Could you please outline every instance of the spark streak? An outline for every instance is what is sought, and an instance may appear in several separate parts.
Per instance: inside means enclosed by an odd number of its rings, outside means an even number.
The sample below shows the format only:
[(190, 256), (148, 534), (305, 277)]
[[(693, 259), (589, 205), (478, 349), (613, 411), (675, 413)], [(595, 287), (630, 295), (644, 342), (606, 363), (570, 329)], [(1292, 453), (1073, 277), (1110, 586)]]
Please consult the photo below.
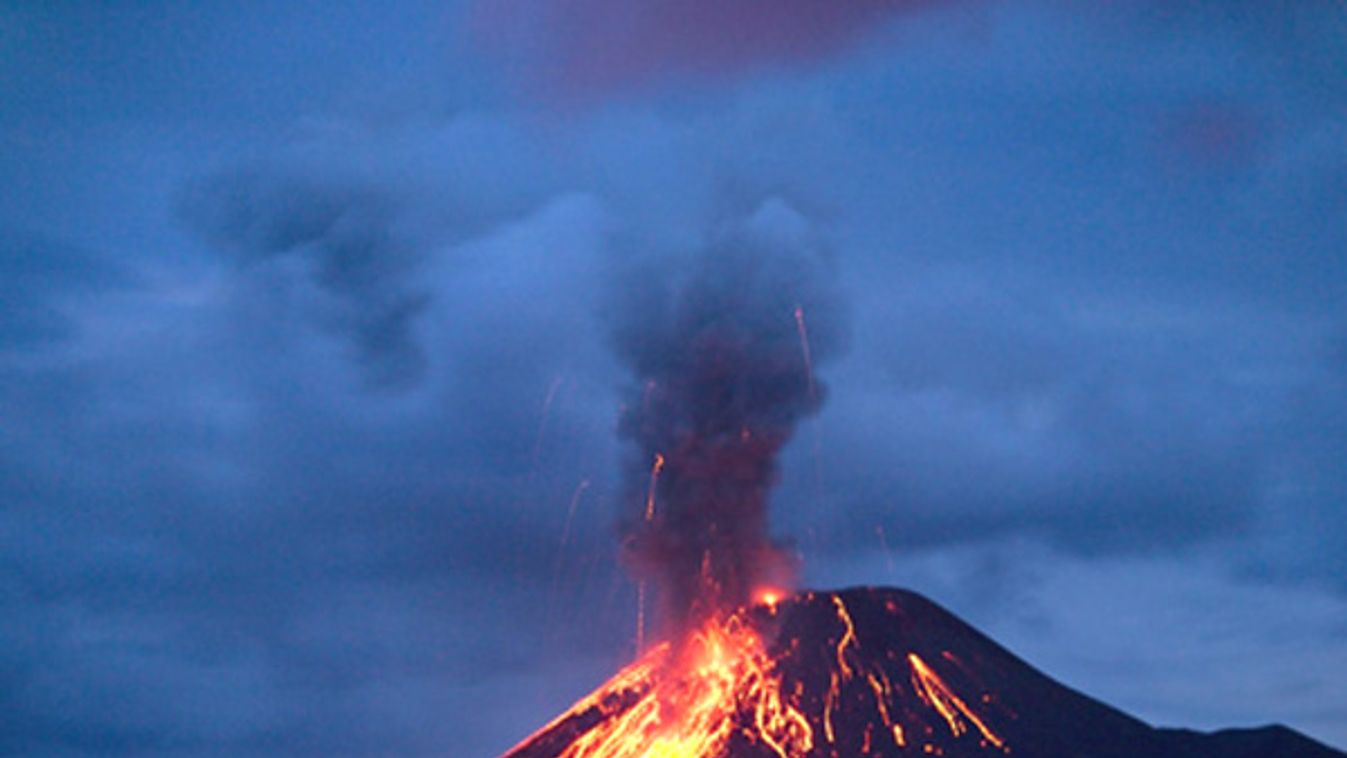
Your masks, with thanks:
[[(552, 588), (549, 594), (549, 603), (554, 603), (557, 595), (564, 561), (565, 553), (577, 508), (583, 494), (590, 487), (590, 480), (582, 479), (578, 484), (571, 498), (559, 543), (552, 576)], [(550, 609), (547, 617), (552, 618)]]
[(548, 421), (554, 401), (559, 390), (566, 378), (564, 374), (556, 376), (549, 386), (543, 402), (532, 453), (532, 467), (536, 471), (541, 454), (541, 449)]
[[(808, 388), (808, 395), (812, 404), (817, 405), (819, 401), (810, 342), (803, 306), (798, 304), (794, 307), (794, 315)], [(814, 477), (815, 481), (816, 495), (821, 504), (824, 492), (821, 452), (821, 438), (819, 428), (814, 425), (812, 444)]]
[(804, 311), (802, 305), (795, 305), (794, 314), (800, 341), (802, 357), (804, 362), (810, 397), (811, 401), (817, 402), (817, 390), (815, 382), (812, 355)]
[(654, 457), (646, 500), (645, 517), (646, 522), (652, 521), (655, 513), (655, 496), (658, 477), (664, 466), (665, 460), (662, 454), (657, 452)]
[[(650, 480), (647, 493), (645, 509), (645, 520), (648, 524), (654, 520), (655, 512), (655, 496), (659, 475), (665, 465), (665, 458), (661, 453), (657, 452), (654, 457), (650, 475)], [(638, 654), (644, 649), (646, 593), (646, 582), (643, 580), (638, 583), (638, 602), (636, 647)]]
[[(568, 541), (569, 535), (578, 504), (582, 495), (590, 487), (590, 481), (587, 479), (582, 479), (577, 486), (570, 501), (568, 511), (560, 541), (560, 549), (564, 551)], [(560, 553), (558, 559), (560, 562)]]

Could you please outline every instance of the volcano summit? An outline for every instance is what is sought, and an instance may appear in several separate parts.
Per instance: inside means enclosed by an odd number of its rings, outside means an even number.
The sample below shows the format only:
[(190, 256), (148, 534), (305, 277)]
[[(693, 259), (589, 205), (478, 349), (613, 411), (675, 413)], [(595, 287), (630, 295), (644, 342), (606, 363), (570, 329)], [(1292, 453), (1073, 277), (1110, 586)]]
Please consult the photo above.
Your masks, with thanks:
[(894, 589), (859, 588), (835, 592), (804, 592), (784, 600), (758, 603), (711, 621), (676, 646), (666, 642), (651, 649), (583, 700), (506, 754), (505, 758), (789, 758), (938, 755), (952, 758), (1003, 755), (1048, 758), (1340, 758), (1346, 755), (1281, 726), (1206, 734), (1183, 730), (1157, 729), (1050, 679), (944, 609), (915, 593)]
[[(628, 443), (622, 500), (631, 510), (619, 518), (624, 563), (637, 583), (637, 660), (507, 754), (506, 758), (849, 758), (853, 756), (1025, 756), (1041, 758), (1347, 757), (1282, 727), (1207, 735), (1152, 727), (1051, 680), (945, 610), (912, 592), (878, 589), (762, 595), (762, 587), (793, 584), (798, 555), (770, 534), (767, 503), (777, 475), (778, 456), (803, 420), (818, 412), (827, 393), (814, 374), (816, 362), (834, 354), (842, 333), (827, 250), (804, 218), (780, 201), (768, 201), (746, 219), (709, 239), (708, 247), (677, 275), (636, 276), (617, 292), (613, 340), (617, 355), (630, 371), (617, 430)], [(645, 649), (648, 596), (657, 637), (666, 641)]]

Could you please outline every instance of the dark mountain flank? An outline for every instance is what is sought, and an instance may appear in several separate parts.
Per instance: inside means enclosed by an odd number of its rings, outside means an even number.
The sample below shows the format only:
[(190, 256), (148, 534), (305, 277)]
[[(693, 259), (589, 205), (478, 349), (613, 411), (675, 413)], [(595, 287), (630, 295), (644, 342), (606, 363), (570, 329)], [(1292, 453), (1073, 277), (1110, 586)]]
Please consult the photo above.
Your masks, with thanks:
[(508, 758), (807, 758), (866, 756), (1017, 756), (1039, 758), (1342, 758), (1346, 755), (1281, 726), (1202, 733), (1154, 727), (1049, 678), (946, 610), (915, 593), (893, 589), (857, 588), (836, 592), (804, 592), (779, 602), (763, 602), (711, 622), (685, 639), (656, 646), (572, 708), (506, 754)]

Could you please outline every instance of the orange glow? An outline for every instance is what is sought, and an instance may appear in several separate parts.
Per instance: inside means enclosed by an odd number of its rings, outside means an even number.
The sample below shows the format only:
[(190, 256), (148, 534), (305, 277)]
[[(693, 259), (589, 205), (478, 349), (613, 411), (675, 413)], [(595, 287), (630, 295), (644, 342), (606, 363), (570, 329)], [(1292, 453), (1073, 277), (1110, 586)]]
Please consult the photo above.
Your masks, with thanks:
[(845, 653), (848, 646), (856, 643), (855, 629), (854, 624), (847, 609), (841, 598), (833, 595), (832, 599), (837, 611), (838, 616), (843, 622), (845, 626), (845, 633), (837, 645), (837, 653), (838, 667), (844, 679), (851, 677), (852, 671), (845, 661)]
[(967, 731), (967, 726), (962, 722), (965, 718), (976, 727), (986, 741), (999, 748), (1004, 748), (1004, 741), (989, 729), (983, 722), (929, 667), (916, 653), (909, 653), (908, 659), (913, 671), (913, 683), (923, 700), (938, 710), (945, 719), (952, 733), (957, 737)]
[[(664, 642), (621, 672), (600, 689), (544, 728), (540, 734), (573, 716), (593, 710), (608, 717), (572, 741), (557, 758), (697, 758), (717, 755), (733, 735), (736, 714), (751, 713), (756, 738), (783, 758), (804, 756), (814, 746), (810, 723), (780, 687), (780, 677), (757, 634), (736, 616), (710, 623), (688, 639), (685, 649), (676, 653)], [(634, 703), (622, 710), (618, 707), (630, 694), (639, 696)], [(677, 672), (658, 678), (671, 667)]]
[(771, 587), (766, 587), (758, 590), (754, 593), (753, 600), (755, 605), (766, 606), (770, 611), (775, 612), (784, 595), (783, 591), (779, 589)]
[(657, 452), (654, 457), (646, 501), (645, 518), (647, 522), (653, 520), (655, 513), (655, 493), (659, 475), (665, 465), (665, 460), (662, 454)]
[[(918, 653), (863, 648), (862, 635), (874, 618), (853, 614), (841, 595), (804, 595), (786, 599), (777, 588), (758, 589), (753, 607), (712, 619), (677, 643), (660, 642), (568, 711), (506, 755), (528, 755), (539, 743), (547, 745), (539, 754), (564, 758), (728, 758), (750, 748), (784, 758), (907, 753), (946, 754), (950, 739), (977, 744), (981, 750), (1010, 753), (1005, 741)], [(827, 647), (812, 653), (791, 641), (769, 643), (761, 630), (777, 628), (764, 611), (775, 617), (787, 602), (830, 604), (836, 619)], [(829, 678), (813, 686), (793, 668), (809, 660), (825, 665)], [(977, 693), (972, 702), (988, 704), (987, 693)]]

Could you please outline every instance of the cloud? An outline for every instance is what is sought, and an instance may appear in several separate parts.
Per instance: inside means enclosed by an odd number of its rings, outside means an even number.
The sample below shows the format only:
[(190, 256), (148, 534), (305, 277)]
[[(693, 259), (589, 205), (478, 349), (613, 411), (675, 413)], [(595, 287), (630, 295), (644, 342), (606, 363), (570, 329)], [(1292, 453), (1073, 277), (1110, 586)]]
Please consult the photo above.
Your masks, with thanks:
[[(1110, 306), (1091, 296), (1089, 310), (1076, 310), (1072, 295), (1007, 274), (991, 278), (961, 267), (908, 271), (900, 292), (862, 299), (855, 311), (873, 330), (856, 338), (870, 349), (868, 360), (835, 377), (837, 429), (830, 430), (824, 418), (823, 464), (832, 483), (827, 492), (848, 523), (833, 537), (845, 545), (883, 527), (894, 545), (969, 540), (980, 534), (1036, 529), (1080, 550), (1168, 548), (1250, 528), (1265, 487), (1259, 468), (1281, 441), (1250, 442), (1251, 430), (1276, 428), (1278, 414), (1254, 401), (1261, 389), (1242, 386), (1231, 378), (1242, 366), (1241, 346), (1261, 325), (1242, 322), (1240, 337), (1221, 337), (1217, 325), (1229, 323), (1201, 311), (1125, 300)], [(1186, 355), (1194, 338), (1203, 341), (1201, 357)]]
[(0, 349), (29, 350), (73, 337), (78, 327), (72, 312), (81, 298), (134, 285), (134, 277), (129, 269), (104, 255), (11, 228), (2, 228), (0, 232)]
[[(552, 644), (575, 652), (584, 671), (607, 671), (626, 639), (620, 604), (602, 608), (618, 579), (603, 454), (611, 441), (606, 404), (596, 426), (587, 407), (608, 394), (585, 371), (586, 354), (567, 338), (597, 331), (556, 328), (591, 316), (592, 294), (573, 286), (580, 261), (601, 251), (602, 209), (582, 197), (563, 197), (466, 243), (460, 254), (427, 260), (425, 282), (441, 294), (422, 317), (443, 339), (425, 343), (431, 386), (396, 394), (353, 392), (304, 346), (313, 338), (298, 328), (259, 343), (247, 333), (269, 326), (270, 313), (239, 309), (236, 299), (257, 297), (230, 277), (165, 313), (158, 281), (134, 298), (154, 327), (107, 350), (71, 352), (32, 368), (0, 363), (0, 398), (18, 408), (0, 432), (0, 539), (6, 569), (0, 584), (0, 672), (11, 717), (0, 731), (0, 750), (58, 755), (434, 754), (449, 746), (484, 755), (503, 747), (501, 730), (456, 723), (461, 683), (531, 674), (540, 651), (525, 636), (481, 631), (559, 624)], [(578, 472), (596, 473), (593, 500), (582, 502), (562, 568), (574, 577), (549, 609), (539, 602), (559, 562), (558, 530)], [(507, 323), (505, 303), (474, 293), (491, 280), (525, 304), (538, 297), (551, 305)], [(543, 394), (559, 374), (565, 381), (540, 429)], [(542, 688), (549, 710), (575, 693)], [(580, 617), (599, 626), (578, 634)]]
[(659, 0), (633, 4), (618, 0), (578, 0), (562, 3), (516, 0), (493, 2), (477, 0), (473, 23), (479, 41), (490, 51), (521, 61), (534, 85), (555, 97), (588, 100), (642, 88), (656, 82), (687, 78), (721, 80), (769, 65), (815, 61), (844, 49), (893, 18), (939, 4), (934, 0), (846, 0), (840, 3), (811, 0), (746, 0), (730, 3), (707, 0)]
[(314, 306), (322, 323), (348, 340), (371, 385), (383, 387), (413, 384), (425, 374), (425, 359), (413, 335), (413, 322), (425, 309), (429, 295), (417, 289), (410, 278), (418, 257), (414, 242), (399, 238), (393, 201), (376, 190), (328, 184), (308, 178), (252, 172), (230, 172), (197, 184), (183, 198), (184, 215), (219, 245), (232, 251), (246, 265), (287, 257), (299, 257), (306, 275), (327, 298)]
[(542, 200), (537, 179), (520, 177), (520, 170), (542, 173), (546, 164), (528, 163), (532, 149), (517, 150), (515, 168), (483, 161), (482, 155), (513, 152), (521, 136), (507, 127), (465, 118), (431, 126), (416, 122), (379, 130), (341, 122), (316, 124), (291, 142), (280, 144), (269, 157), (218, 170), (189, 182), (178, 197), (178, 216), (244, 271), (260, 272), (261, 279), (308, 283), (294, 295), (307, 317), (343, 339), (362, 368), (366, 385), (384, 389), (408, 388), (423, 380), (428, 360), (415, 332), (434, 294), (418, 284), (429, 259), (449, 245), (489, 230)]

